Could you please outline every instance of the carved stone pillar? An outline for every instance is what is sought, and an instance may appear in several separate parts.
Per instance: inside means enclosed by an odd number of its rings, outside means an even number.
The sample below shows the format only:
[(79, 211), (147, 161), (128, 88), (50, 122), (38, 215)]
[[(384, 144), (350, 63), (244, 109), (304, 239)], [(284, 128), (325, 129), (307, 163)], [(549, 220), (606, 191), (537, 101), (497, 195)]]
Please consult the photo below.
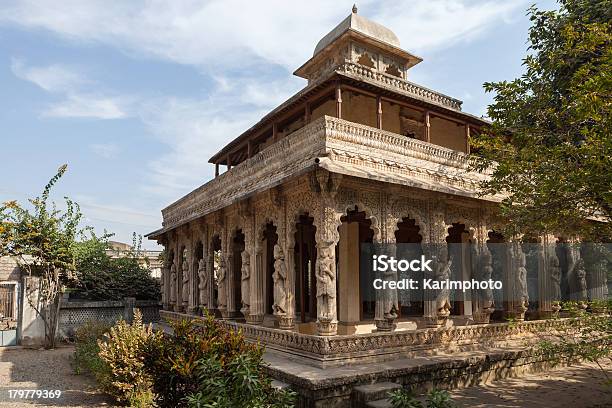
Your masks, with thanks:
[[(472, 244), (472, 258), (473, 266), (472, 277), (480, 281), (489, 281), (492, 277), (493, 270), (492, 263), (492, 255), (485, 242), (479, 246)], [(475, 322), (479, 324), (485, 324), (489, 323), (491, 314), (495, 311), (492, 288), (474, 291), (475, 296), (473, 316)]]
[(551, 282), (549, 263), (547, 252), (548, 242), (548, 237), (543, 236), (538, 244), (530, 244), (534, 247), (532, 248), (537, 254), (538, 287), (538, 318), (549, 318), (554, 315), (551, 285), (552, 281)]
[(230, 314), (229, 306), (231, 301), (233, 303), (233, 295), (230, 282), (232, 278), (231, 271), (231, 258), (229, 254), (230, 250), (229, 239), (225, 224), (218, 224), (220, 227), (221, 250), (219, 262), (218, 287), (218, 308), (220, 313), (223, 318), (229, 318)]
[(508, 304), (507, 316), (512, 319), (519, 321), (523, 321), (525, 317), (525, 313), (528, 308), (528, 303), (529, 299), (527, 289), (527, 281), (526, 258), (519, 240), (513, 240), (508, 246), (508, 254), (507, 258), (509, 265), (508, 272), (508, 290), (509, 296), (507, 304)]
[[(287, 330), (293, 329), (295, 325), (295, 294), (296, 276), (294, 254), (295, 243), (293, 237), (288, 237), (286, 241), (285, 261), (287, 272), (287, 280), (286, 284), (287, 298), (286, 302), (287, 310), (285, 316), (279, 317), (279, 328)], [(285, 233), (290, 234), (292, 229), (285, 225)]]
[[(424, 254), (428, 259), (432, 259), (434, 267), (432, 272), (425, 272), (424, 278), (436, 279), (437, 280), (443, 278), (442, 274), (447, 272), (448, 255), (446, 239), (448, 232), (448, 227), (445, 221), (444, 206), (444, 202), (432, 202), (429, 208), (429, 229), (430, 235), (423, 235), (423, 248)], [(433, 290), (424, 289), (424, 321), (427, 327), (437, 327), (444, 326), (450, 314), (450, 306), (448, 300), (448, 294), (438, 293)]]
[(316, 234), (317, 256), (315, 269), (316, 279), (317, 313), (318, 313), (317, 324), (317, 331), (319, 335), (328, 336), (337, 334), (337, 317), (336, 298), (337, 290), (335, 248), (339, 240), (338, 227), (340, 223), (334, 207), (328, 202), (322, 205), (320, 209), (319, 217)]
[[(588, 296), (590, 301), (600, 301), (608, 298), (607, 275), (607, 268), (609, 255), (609, 251), (606, 244), (598, 243), (588, 243), (583, 246), (583, 255), (587, 272)], [(592, 306), (594, 312), (600, 313), (604, 311), (603, 305), (596, 305)]]
[[(375, 322), (377, 331), (393, 331), (396, 326), (395, 321), (398, 316), (398, 302), (397, 289), (384, 288), (386, 289), (376, 290), (375, 315)], [(377, 243), (378, 252), (392, 258), (396, 256), (395, 243), (395, 238), (388, 237), (384, 244)], [(388, 267), (388, 271), (382, 272), (382, 276), (375, 276), (385, 281), (397, 281), (397, 272)]]

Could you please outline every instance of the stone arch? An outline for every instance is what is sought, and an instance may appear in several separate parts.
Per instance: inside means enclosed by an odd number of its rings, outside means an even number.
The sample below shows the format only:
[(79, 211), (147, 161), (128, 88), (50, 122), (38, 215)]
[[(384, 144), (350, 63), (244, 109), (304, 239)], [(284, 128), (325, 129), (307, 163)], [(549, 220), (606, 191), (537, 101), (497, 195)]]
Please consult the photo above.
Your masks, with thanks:
[(341, 204), (341, 211), (336, 211), (334, 220), (338, 226), (341, 224), (341, 218), (353, 209), (357, 209), (357, 211), (364, 212), (367, 219), (371, 220), (371, 224), (370, 228), (374, 231), (374, 236), (373, 238), (374, 242), (382, 242), (383, 238), (381, 221), (379, 216), (373, 211), (371, 207), (358, 198), (357, 200), (350, 200)]

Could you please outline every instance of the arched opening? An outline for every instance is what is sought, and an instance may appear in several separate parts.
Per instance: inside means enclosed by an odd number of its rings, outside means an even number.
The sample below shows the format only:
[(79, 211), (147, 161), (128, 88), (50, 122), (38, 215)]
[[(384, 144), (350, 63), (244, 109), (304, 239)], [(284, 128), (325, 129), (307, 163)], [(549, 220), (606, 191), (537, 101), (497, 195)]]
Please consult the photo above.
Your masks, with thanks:
[(498, 290), (492, 290), (495, 307), (495, 311), (491, 314), (490, 321), (505, 321), (505, 315), (508, 308), (508, 299), (505, 298), (505, 293), (503, 288), (507, 285), (507, 250), (506, 239), (502, 234), (495, 231), (489, 231), (488, 235), (487, 246), (491, 254), (491, 263), (492, 269), (491, 279), (495, 281), (502, 281), (502, 289)]
[[(355, 324), (361, 321), (374, 319), (375, 313), (375, 294), (371, 279), (366, 274), (361, 272), (361, 244), (368, 243), (373, 244), (374, 232), (371, 228), (372, 221), (367, 217), (365, 212), (360, 211), (356, 205), (353, 209), (349, 210), (341, 218), (341, 224), (338, 229), (340, 237), (337, 249), (338, 272), (337, 277), (337, 296), (338, 318), (339, 322)], [(359, 281), (359, 285), (354, 284)]]
[[(448, 236), (445, 238), (448, 246), (448, 257), (452, 260), (451, 267), (451, 280), (471, 280), (471, 255), (470, 246), (472, 239), (469, 231), (463, 223), (453, 223), (448, 230)], [(456, 316), (471, 315), (471, 301), (469, 301), (469, 293), (460, 291), (451, 291), (451, 296), (450, 300), (451, 308), (451, 314)]]
[(265, 314), (273, 314), (274, 294), (273, 271), (274, 273), (274, 247), (278, 241), (277, 228), (270, 222), (266, 224), (266, 225), (263, 231), (262, 242), (262, 253), (264, 257), (264, 277), (265, 275), (264, 286)]
[(219, 235), (213, 235), (211, 242), (211, 254), (212, 254), (209, 267), (213, 270), (213, 299), (211, 299), (211, 307), (217, 308), (218, 304), (219, 272), (221, 256), (221, 240)]
[[(420, 227), (416, 224), (416, 220), (405, 217), (398, 222), (395, 235), (397, 246), (397, 259), (403, 259), (407, 260), (418, 259), (423, 255), (422, 242), (422, 237), (420, 233)], [(399, 318), (413, 316), (423, 316), (424, 306), (422, 285), (419, 283), (419, 289), (403, 290), (398, 291)], [(413, 279), (421, 283), (424, 276), (422, 271), (400, 271), (398, 275), (398, 280), (405, 279)]]
[(316, 242), (315, 238), (316, 228), (314, 225), (314, 218), (307, 213), (300, 216), (296, 225), (294, 253), (296, 280), (295, 286), (296, 312), (299, 316), (299, 321), (303, 323), (316, 320), (317, 316), (316, 281), (315, 273), (316, 253)]
[(231, 288), (234, 298), (233, 310), (237, 316), (240, 314), (240, 310), (242, 306), (241, 280), (242, 258), (242, 253), (245, 248), (245, 236), (240, 228), (235, 232), (231, 242), (231, 253), (232, 283)]

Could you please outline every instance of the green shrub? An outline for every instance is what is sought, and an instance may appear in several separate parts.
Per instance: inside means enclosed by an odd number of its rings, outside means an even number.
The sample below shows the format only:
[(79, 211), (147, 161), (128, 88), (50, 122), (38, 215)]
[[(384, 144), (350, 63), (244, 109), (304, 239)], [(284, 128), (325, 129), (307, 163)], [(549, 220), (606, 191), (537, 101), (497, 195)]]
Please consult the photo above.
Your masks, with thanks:
[(109, 366), (98, 356), (99, 350), (98, 340), (103, 338), (105, 334), (109, 331), (111, 326), (105, 323), (93, 321), (88, 321), (76, 330), (74, 337), (75, 341), (74, 364), (75, 373), (80, 374), (84, 371), (91, 373), (95, 378), (101, 384), (107, 381), (110, 371)]
[(98, 341), (100, 358), (110, 367), (110, 379), (102, 385), (105, 391), (119, 401), (133, 407), (149, 407), (154, 406), (155, 395), (152, 390), (152, 379), (145, 366), (144, 351), (153, 334), (151, 326), (143, 325), (141, 312), (136, 308), (134, 316), (134, 321), (131, 325), (122, 320), (112, 327), (104, 339)]
[(422, 402), (418, 400), (412, 390), (402, 389), (397, 390), (389, 393), (389, 400), (393, 408), (451, 408), (455, 406), (451, 399), (450, 394), (446, 391), (433, 389), (427, 394), (425, 407)]

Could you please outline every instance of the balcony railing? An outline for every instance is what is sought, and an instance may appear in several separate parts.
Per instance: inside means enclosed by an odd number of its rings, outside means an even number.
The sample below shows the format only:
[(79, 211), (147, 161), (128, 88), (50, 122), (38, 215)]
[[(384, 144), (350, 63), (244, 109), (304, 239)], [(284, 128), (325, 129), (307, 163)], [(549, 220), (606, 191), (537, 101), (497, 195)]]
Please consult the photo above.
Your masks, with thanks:
[(435, 189), (447, 185), (454, 189), (461, 188), (468, 192), (475, 189), (475, 185), (485, 176), (470, 171), (468, 166), (469, 156), (463, 153), (368, 126), (328, 116), (324, 116), (299, 129), (195, 190), (163, 210), (164, 229), (170, 228), (225, 207), (246, 197), (269, 188), (317, 166), (334, 166), (329, 170), (347, 174), (353, 173), (343, 170), (359, 168), (369, 173), (371, 168), (384, 175), (388, 173), (393, 176), (398, 184), (410, 185), (411, 179), (427, 182)]

